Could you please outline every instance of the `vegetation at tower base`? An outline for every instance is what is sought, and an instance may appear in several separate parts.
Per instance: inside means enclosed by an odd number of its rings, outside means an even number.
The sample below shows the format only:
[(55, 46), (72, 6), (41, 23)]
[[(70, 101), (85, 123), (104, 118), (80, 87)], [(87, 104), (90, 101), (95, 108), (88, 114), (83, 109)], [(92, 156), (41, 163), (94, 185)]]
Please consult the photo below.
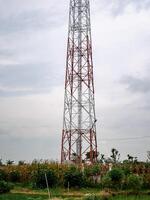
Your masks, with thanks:
[(78, 168), (74, 166), (71, 166), (64, 174), (64, 186), (66, 187), (70, 186), (68, 187), (75, 187), (80, 188), (85, 186), (85, 183), (84, 176), (81, 170)]
[(39, 168), (39, 169), (33, 172), (32, 184), (34, 188), (39, 188), (43, 189), (47, 187), (45, 178), (45, 174), (46, 174), (48, 181), (49, 188), (50, 187), (52, 187), (56, 185), (57, 181), (57, 177), (55, 173), (55, 172), (50, 169), (44, 169), (40, 168), (42, 169)]
[(115, 168), (111, 170), (112, 171), (107, 172), (107, 174), (103, 177), (102, 182), (103, 187), (105, 188), (109, 188), (113, 189), (118, 190), (122, 189), (123, 179), (124, 181), (123, 177), (124, 179), (124, 174), (122, 170), (123, 169)]
[(111, 151), (110, 159), (105, 159), (105, 156), (100, 156), (99, 162), (93, 165), (88, 164), (84, 163), (82, 166), (65, 164), (60, 164), (57, 162), (46, 161), (40, 160), (35, 160), (31, 163), (20, 162), (22, 163), (7, 165), (9, 164), (4, 164), (0, 166), (0, 190), (4, 192), (8, 192), (11, 188), (9, 184), (10, 182), (16, 185), (25, 185), (31, 188), (42, 189), (46, 188), (45, 175), (46, 173), (50, 189), (51, 188), (59, 187), (64, 188), (64, 187), (75, 188), (96, 188), (100, 190), (107, 190), (117, 192), (123, 190), (128, 191), (135, 193), (145, 190), (150, 190), (150, 162), (140, 162), (136, 159), (130, 159), (131, 156), (127, 156), (127, 160), (121, 162), (117, 159), (111, 157), (112, 153)]
[(11, 189), (13, 189), (13, 184), (11, 183), (9, 183), (5, 181), (0, 181), (0, 194), (6, 193), (10, 192)]

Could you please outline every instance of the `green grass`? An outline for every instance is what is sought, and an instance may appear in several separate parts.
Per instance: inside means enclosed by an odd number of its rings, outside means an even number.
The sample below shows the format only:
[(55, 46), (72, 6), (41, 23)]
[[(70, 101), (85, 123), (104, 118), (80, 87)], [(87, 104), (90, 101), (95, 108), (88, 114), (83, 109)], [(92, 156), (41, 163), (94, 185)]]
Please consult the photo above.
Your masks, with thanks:
[(36, 195), (29, 195), (15, 194), (3, 194), (5, 195), (0, 195), (0, 200), (48, 200), (48, 197), (43, 195), (42, 196)]
[[(25, 194), (27, 195), (21, 194), (3, 194), (5, 195), (0, 195), (0, 200), (48, 200), (48, 197), (44, 195), (40, 196), (42, 195), (29, 195)], [(138, 196), (119, 196), (113, 197), (107, 200), (150, 200), (150, 196), (146, 195), (142, 195)], [(77, 198), (69, 198), (69, 200), (77, 200)], [(66, 200), (67, 200), (67, 198), (63, 199)], [(80, 199), (82, 200), (82, 198)]]
[(110, 199), (111, 200), (150, 200), (150, 196), (146, 195), (140, 195), (138, 196), (117, 196)]

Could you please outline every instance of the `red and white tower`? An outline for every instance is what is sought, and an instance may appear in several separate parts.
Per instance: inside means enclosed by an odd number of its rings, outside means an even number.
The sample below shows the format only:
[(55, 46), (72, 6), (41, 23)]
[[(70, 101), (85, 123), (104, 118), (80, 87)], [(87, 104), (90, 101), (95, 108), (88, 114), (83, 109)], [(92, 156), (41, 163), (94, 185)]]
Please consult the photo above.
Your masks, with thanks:
[(70, 0), (69, 27), (68, 39), (67, 54), (66, 71), (65, 86), (64, 109), (63, 128), (62, 135), (61, 158), (61, 163), (72, 161), (79, 164), (88, 161), (92, 163), (96, 162), (98, 153), (97, 152), (96, 125), (95, 107), (94, 94), (93, 66), (92, 55), (91, 27), (90, 20), (90, 7), (89, 0)]

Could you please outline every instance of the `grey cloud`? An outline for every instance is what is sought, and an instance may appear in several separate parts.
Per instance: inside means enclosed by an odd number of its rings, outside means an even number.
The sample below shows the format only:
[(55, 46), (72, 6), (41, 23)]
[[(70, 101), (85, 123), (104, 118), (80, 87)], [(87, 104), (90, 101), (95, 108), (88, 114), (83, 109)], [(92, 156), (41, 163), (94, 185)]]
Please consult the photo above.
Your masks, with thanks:
[(29, 64), (22, 64), (6, 66), (3, 66), (0, 71), (0, 96), (10, 95), (15, 94), (13, 95), (21, 94), (19, 95), (37, 93), (46, 92), (50, 91), (50, 88), (54, 85), (56, 85), (60, 83), (62, 79), (58, 76), (60, 76), (58, 71), (57, 73), (52, 70), (54, 69), (51, 65), (53, 64), (47, 63), (37, 63), (33, 64), (27, 63)]
[(58, 14), (57, 12), (57, 15), (59, 15), (60, 20), (56, 20), (59, 19), (56, 17), (56, 13), (44, 11), (38, 10), (34, 10), (32, 11), (28, 11), (18, 14), (11, 16), (6, 17), (8, 18), (0, 18), (0, 33), (3, 34), (8, 34), (16, 32), (30, 31), (37, 30), (44, 28), (49, 29), (58, 25), (62, 22), (62, 16), (60, 17), (61, 14)]
[[(31, 161), (36, 158), (37, 159), (51, 159), (49, 158), (57, 159), (59, 154), (60, 149), (55, 147), (60, 145), (59, 138), (46, 137), (36, 138), (36, 137), (32, 139), (24, 138), (19, 138), (12, 136), (8, 136), (4, 137), (0, 137), (0, 153), (1, 151), (0, 157), (2, 157), (3, 161), (10, 159), (17, 161), (20, 160), (24, 159), (27, 161)], [(44, 152), (43, 150), (44, 148)]]
[(113, 0), (115, 1), (105, 0), (101, 1), (97, 0), (96, 4), (100, 6), (101, 9), (105, 9), (105, 11), (109, 12), (114, 16), (116, 16), (120, 15), (125, 12), (125, 10), (128, 6), (132, 6), (138, 13), (138, 11), (150, 9), (150, 0)]
[(9, 50), (11, 49), (5, 48), (1, 48), (0, 51), (0, 57), (5, 57), (13, 55), (13, 53)]
[[(135, 102), (130, 106), (137, 108), (135, 109), (147, 111), (149, 112), (150, 108), (149, 101), (150, 103), (150, 82), (149, 69), (147, 72), (147, 75), (143, 77), (129, 76), (124, 76), (121, 81), (122, 82), (120, 83), (125, 85), (127, 90), (129, 91), (131, 95), (136, 95), (137, 99), (137, 100), (136, 104)], [(142, 121), (142, 119), (140, 122), (141, 125)], [(145, 126), (146, 128), (146, 123)]]
[(122, 78), (121, 82), (126, 85), (127, 85), (127, 87), (131, 92), (138, 93), (149, 93), (150, 91), (150, 79), (149, 77), (141, 78), (129, 76), (126, 76)]

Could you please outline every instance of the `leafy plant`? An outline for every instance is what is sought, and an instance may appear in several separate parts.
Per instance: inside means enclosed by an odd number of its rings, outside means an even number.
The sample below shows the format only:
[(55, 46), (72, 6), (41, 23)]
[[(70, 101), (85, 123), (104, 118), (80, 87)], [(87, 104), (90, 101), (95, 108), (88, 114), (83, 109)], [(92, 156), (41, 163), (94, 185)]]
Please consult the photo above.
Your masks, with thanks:
[(107, 175), (103, 177), (103, 181), (102, 182), (104, 187), (116, 189), (121, 189), (123, 179), (124, 175), (122, 170), (118, 168), (115, 168), (113, 169), (106, 174)]
[(118, 150), (114, 148), (113, 147), (111, 151), (112, 155), (110, 156), (111, 158), (113, 163), (117, 163), (118, 162), (120, 158), (120, 154)]
[(67, 187), (68, 187), (69, 184), (69, 187), (77, 187), (81, 188), (84, 184), (84, 180), (83, 175), (81, 171), (75, 167), (70, 167), (64, 174), (64, 186)]
[(0, 161), (0, 166), (3, 166), (3, 163), (1, 158)]
[(12, 182), (20, 182), (20, 172), (15, 170), (16, 171), (11, 171), (9, 174), (9, 181)]
[(102, 180), (102, 184), (103, 188), (112, 188), (113, 186), (113, 184), (111, 178), (107, 175), (103, 177)]
[[(57, 182), (57, 178), (55, 173), (53, 173), (55, 172), (49, 169), (40, 169), (36, 171), (34, 171), (32, 180), (33, 184), (33, 187), (37, 188), (41, 188), (42, 189), (47, 187), (46, 182), (46, 178), (47, 176), (47, 179), (49, 187), (51, 187), (55, 186)], [(46, 177), (45, 176), (46, 174)]]
[(6, 178), (7, 176), (5, 171), (1, 169), (0, 170), (0, 181), (5, 180), (6, 180)]
[(6, 163), (8, 165), (13, 165), (14, 163), (15, 162), (11, 160), (7, 160)]
[(7, 193), (13, 188), (13, 185), (4, 181), (0, 181), (0, 194)]
[(150, 189), (150, 174), (148, 173), (149, 174), (145, 174), (143, 177), (143, 188), (146, 189)]
[(128, 179), (127, 184), (128, 182), (128, 188), (132, 190), (137, 192), (138, 191), (141, 189), (142, 185), (142, 181), (141, 177), (133, 174), (129, 176)]

